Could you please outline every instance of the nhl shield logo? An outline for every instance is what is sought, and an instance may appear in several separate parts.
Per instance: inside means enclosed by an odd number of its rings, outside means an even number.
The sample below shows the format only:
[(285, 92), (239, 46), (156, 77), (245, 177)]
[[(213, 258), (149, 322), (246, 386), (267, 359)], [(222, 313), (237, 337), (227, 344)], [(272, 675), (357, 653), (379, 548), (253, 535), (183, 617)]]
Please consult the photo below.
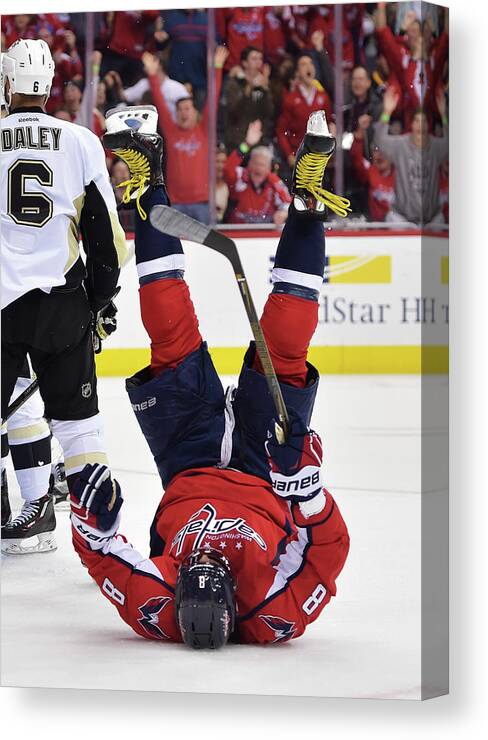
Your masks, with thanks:
[(92, 390), (91, 383), (89, 382), (84, 384), (81, 387), (81, 393), (83, 398), (88, 398), (92, 395)]

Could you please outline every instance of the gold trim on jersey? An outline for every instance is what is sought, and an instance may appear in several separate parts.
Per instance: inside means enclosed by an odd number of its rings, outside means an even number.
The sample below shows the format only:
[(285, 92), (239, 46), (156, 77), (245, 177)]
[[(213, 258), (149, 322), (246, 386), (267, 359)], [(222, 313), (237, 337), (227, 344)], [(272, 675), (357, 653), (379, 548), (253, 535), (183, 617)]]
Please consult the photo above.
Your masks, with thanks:
[(114, 244), (117, 255), (119, 267), (122, 267), (128, 259), (130, 253), (126, 241), (125, 234), (119, 221), (117, 214), (109, 211), (109, 215), (114, 239)]
[(78, 228), (81, 216), (81, 212), (84, 204), (85, 197), (85, 193), (83, 193), (73, 200), (73, 205), (76, 211), (76, 216), (71, 218), (68, 228), (68, 245), (69, 251), (68, 258), (63, 271), (63, 275), (67, 273), (75, 263), (79, 256), (80, 252), (78, 234)]

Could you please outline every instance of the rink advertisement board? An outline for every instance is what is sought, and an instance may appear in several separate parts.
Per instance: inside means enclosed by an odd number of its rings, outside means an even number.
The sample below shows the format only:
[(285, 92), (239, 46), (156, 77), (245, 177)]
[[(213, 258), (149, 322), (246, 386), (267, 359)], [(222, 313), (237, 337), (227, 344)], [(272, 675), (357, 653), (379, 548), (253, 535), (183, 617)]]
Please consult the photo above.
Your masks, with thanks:
[[(441, 235), (430, 236), (406, 233), (394, 235), (364, 232), (359, 234), (326, 236), (327, 260), (319, 307), (319, 324), (313, 339), (309, 357), (321, 373), (435, 374), (448, 372), (448, 239)], [(208, 343), (219, 372), (238, 374), (244, 350), (252, 336), (232, 271), (225, 258), (199, 245), (185, 243), (186, 275), (200, 319), (201, 332)], [(122, 290), (118, 298), (119, 327), (98, 359), (99, 375), (129, 375), (147, 363), (146, 334), (133, 303), (138, 286), (133, 258), (122, 271), (121, 280)], [(233, 232), (258, 312), (262, 309), (271, 286), (271, 273), (278, 237), (248, 234), (240, 238)]]

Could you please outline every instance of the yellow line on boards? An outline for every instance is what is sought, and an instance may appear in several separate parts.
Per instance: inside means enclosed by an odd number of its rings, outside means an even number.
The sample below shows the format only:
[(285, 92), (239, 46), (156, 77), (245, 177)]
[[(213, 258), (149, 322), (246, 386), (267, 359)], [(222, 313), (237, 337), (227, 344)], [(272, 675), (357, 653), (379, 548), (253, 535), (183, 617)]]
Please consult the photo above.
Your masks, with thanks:
[(441, 285), (445, 285), (449, 283), (449, 256), (441, 256)]
[[(391, 256), (377, 256), (369, 258), (361, 265), (361, 257), (343, 256), (335, 256), (331, 255), (329, 258), (329, 275), (328, 282), (332, 284), (338, 283), (353, 284), (386, 284), (392, 282), (392, 260)], [(359, 262), (359, 266), (355, 267), (353, 266)], [(348, 263), (350, 263), (350, 267), (348, 270)]]
[[(444, 345), (408, 346), (399, 345), (395, 346), (314, 346), (310, 348), (308, 358), (321, 374), (447, 374), (449, 369), (448, 347)], [(122, 348), (112, 349), (106, 348), (101, 354), (96, 356), (97, 372), (99, 376), (120, 376), (129, 377), (150, 363), (150, 352), (148, 348)], [(215, 347), (209, 349), (218, 373), (223, 374), (239, 374), (245, 351), (245, 347)]]

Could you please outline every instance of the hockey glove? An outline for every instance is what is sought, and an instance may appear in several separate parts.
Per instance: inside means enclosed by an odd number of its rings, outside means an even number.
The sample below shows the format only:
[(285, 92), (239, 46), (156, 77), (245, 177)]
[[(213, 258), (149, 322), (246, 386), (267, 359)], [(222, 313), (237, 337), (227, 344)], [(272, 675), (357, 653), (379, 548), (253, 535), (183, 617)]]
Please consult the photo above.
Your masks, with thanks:
[(117, 308), (113, 302), (112, 300), (95, 314), (93, 321), (93, 345), (95, 353), (100, 353), (102, 348), (102, 341), (115, 331), (117, 327), (117, 318), (116, 320)]
[[(318, 434), (312, 430), (308, 429), (302, 421), (296, 417), (291, 422), (289, 435), (286, 444), (279, 444), (275, 425), (268, 432), (268, 439), (265, 443), (266, 451), (271, 470), (270, 474), (272, 486), (276, 495), (293, 503), (303, 504), (317, 498), (316, 504), (322, 508), (324, 501), (321, 470), (322, 460), (322, 443)], [(311, 511), (318, 507), (312, 506), (307, 508)]]
[[(109, 467), (99, 464), (88, 464), (82, 470), (71, 494), (70, 499), (73, 525), (80, 535), (89, 540), (94, 539), (90, 532), (115, 532), (118, 514), (123, 502), (119, 482), (111, 479)], [(80, 528), (79, 524), (86, 525)]]

